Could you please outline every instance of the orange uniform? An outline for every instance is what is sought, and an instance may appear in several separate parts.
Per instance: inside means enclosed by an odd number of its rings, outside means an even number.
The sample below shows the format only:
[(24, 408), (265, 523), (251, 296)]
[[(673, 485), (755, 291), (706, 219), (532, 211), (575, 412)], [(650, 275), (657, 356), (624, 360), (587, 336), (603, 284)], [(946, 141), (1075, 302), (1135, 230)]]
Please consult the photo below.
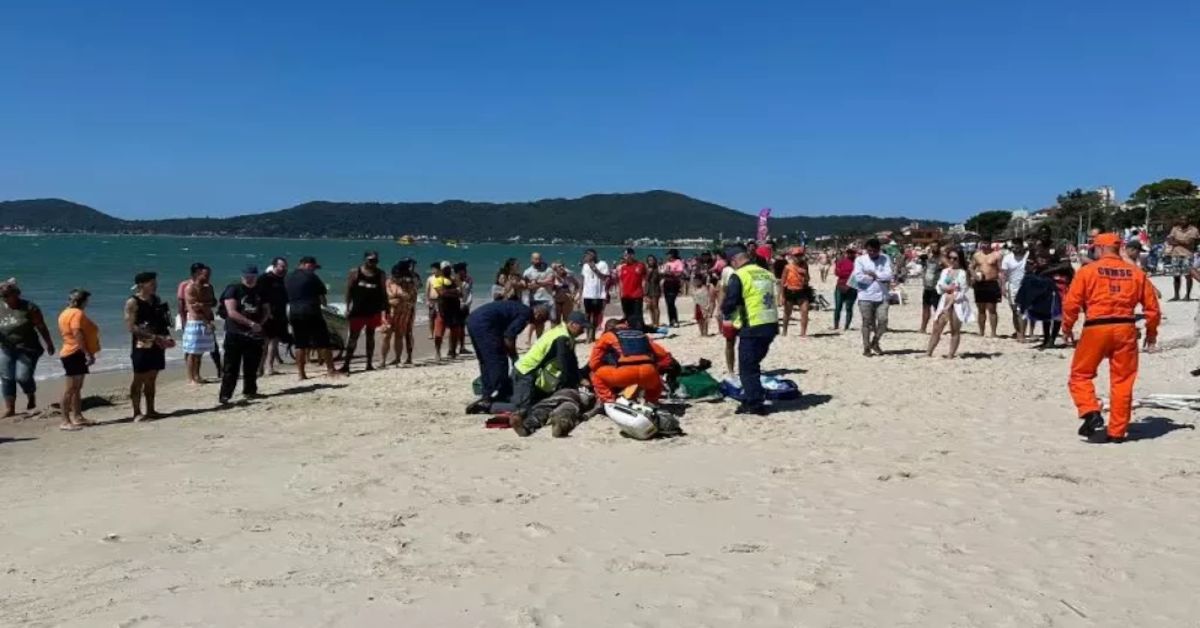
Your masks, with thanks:
[(1069, 379), (1069, 391), (1081, 417), (1102, 410), (1093, 383), (1100, 362), (1108, 358), (1110, 371), (1110, 415), (1107, 433), (1110, 438), (1124, 438), (1131, 417), (1133, 392), (1139, 360), (1138, 334), (1135, 324), (1135, 311), (1138, 305), (1142, 306), (1146, 324), (1147, 343), (1155, 342), (1161, 317), (1158, 300), (1152, 283), (1142, 270), (1120, 259), (1116, 254), (1106, 253), (1099, 259), (1081, 268), (1076, 274), (1064, 301), (1062, 328), (1069, 335), (1082, 310), (1085, 315), (1084, 328), (1075, 349)]
[(593, 346), (589, 359), (592, 383), (599, 403), (615, 402), (617, 391), (636, 384), (643, 392), (648, 403), (657, 403), (661, 398), (663, 387), (660, 371), (669, 368), (672, 358), (670, 353), (660, 345), (649, 339), (643, 332), (629, 329), (617, 329), (603, 333)]

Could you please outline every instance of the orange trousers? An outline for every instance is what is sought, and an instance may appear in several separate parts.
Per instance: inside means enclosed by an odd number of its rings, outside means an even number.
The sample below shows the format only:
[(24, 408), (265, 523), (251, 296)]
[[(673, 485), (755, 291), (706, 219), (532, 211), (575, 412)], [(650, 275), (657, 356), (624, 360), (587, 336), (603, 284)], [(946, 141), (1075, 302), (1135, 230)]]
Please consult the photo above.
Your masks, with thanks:
[(1132, 411), (1133, 391), (1139, 363), (1138, 332), (1133, 324), (1112, 325), (1101, 325), (1084, 328), (1075, 349), (1069, 380), (1069, 390), (1080, 416), (1102, 410), (1093, 382), (1100, 362), (1107, 358), (1109, 362), (1110, 382), (1110, 410), (1107, 431), (1110, 437), (1125, 438)]
[(611, 403), (615, 401), (618, 393), (625, 388), (632, 385), (637, 385), (643, 391), (646, 401), (650, 403), (656, 403), (660, 400), (663, 390), (663, 384), (655, 364), (640, 364), (623, 366), (601, 366), (592, 373), (591, 379), (598, 401), (602, 403)]

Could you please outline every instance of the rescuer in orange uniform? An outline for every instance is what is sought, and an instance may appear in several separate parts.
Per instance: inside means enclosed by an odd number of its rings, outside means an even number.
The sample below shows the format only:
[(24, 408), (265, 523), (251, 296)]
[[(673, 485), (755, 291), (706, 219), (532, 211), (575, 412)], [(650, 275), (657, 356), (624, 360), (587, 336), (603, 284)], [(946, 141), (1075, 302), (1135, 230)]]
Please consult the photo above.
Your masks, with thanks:
[(588, 363), (593, 387), (600, 403), (611, 403), (615, 401), (617, 392), (632, 385), (637, 385), (643, 392), (646, 401), (654, 405), (660, 400), (663, 390), (663, 383), (660, 373), (669, 370), (673, 361), (671, 354), (639, 329), (632, 329), (623, 323), (614, 325), (611, 321), (605, 331), (597, 340), (592, 349)]
[[(1131, 415), (1134, 384), (1137, 376), (1139, 353), (1135, 311), (1138, 305), (1142, 306), (1146, 324), (1146, 348), (1151, 351), (1155, 346), (1161, 314), (1157, 297), (1152, 283), (1143, 271), (1119, 258), (1120, 237), (1106, 232), (1095, 237), (1094, 244), (1100, 251), (1099, 259), (1083, 267), (1076, 273), (1064, 301), (1062, 327), (1068, 343), (1073, 340), (1073, 327), (1082, 309), (1085, 319), (1072, 362), (1068, 389), (1083, 421), (1078, 433), (1094, 442), (1119, 442), (1124, 440)], [(1110, 361), (1110, 420), (1106, 432), (1100, 406), (1093, 383), (1100, 362), (1106, 358)]]

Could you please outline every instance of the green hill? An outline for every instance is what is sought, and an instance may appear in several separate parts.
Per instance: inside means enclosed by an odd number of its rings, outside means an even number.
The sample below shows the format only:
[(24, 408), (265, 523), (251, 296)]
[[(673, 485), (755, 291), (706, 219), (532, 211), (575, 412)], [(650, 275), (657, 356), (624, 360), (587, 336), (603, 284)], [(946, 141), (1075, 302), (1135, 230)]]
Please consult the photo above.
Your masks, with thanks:
[(30, 200), (0, 201), (0, 231), (23, 230), (47, 232), (82, 232), (115, 233), (126, 230), (129, 222), (118, 219), (86, 206), (59, 199), (34, 199)]
[[(666, 190), (626, 194), (597, 194), (574, 199), (549, 199), (519, 203), (485, 203), (451, 200), (438, 203), (344, 203), (316, 201), (277, 211), (224, 218), (191, 218), (160, 220), (122, 220), (82, 205), (55, 199), (0, 202), (0, 230), (20, 229), (49, 232), (88, 232), (265, 237), (309, 237), (354, 238), (391, 237), (407, 234), (470, 241), (501, 241), (513, 238), (605, 242), (621, 242), (638, 238), (714, 238), (721, 234), (733, 238), (749, 238), (755, 231), (757, 217)], [(811, 236), (831, 234), (860, 234), (906, 226), (911, 219), (864, 216), (802, 216), (772, 218), (771, 231), (777, 234), (805, 231)]]

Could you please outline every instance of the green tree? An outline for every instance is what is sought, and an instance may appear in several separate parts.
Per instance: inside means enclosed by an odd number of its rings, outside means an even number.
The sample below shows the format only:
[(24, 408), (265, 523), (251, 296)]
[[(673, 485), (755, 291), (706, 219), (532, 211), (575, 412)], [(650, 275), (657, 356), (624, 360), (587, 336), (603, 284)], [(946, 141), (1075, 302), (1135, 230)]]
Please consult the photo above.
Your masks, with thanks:
[(1152, 183), (1146, 184), (1137, 189), (1130, 197), (1130, 202), (1142, 204), (1149, 200), (1155, 201), (1179, 197), (1195, 197), (1198, 190), (1197, 186), (1191, 181), (1186, 179), (1169, 178)]
[(986, 240), (993, 239), (1007, 229), (1012, 217), (1012, 211), (994, 210), (980, 213), (967, 220), (965, 226), (968, 230), (978, 234)]
[(1087, 191), (1077, 188), (1058, 195), (1055, 209), (1046, 224), (1053, 239), (1076, 241), (1080, 227), (1085, 231), (1090, 227), (1104, 229), (1116, 227), (1112, 209), (1105, 204), (1103, 197), (1098, 191)]
[(1152, 233), (1165, 233), (1173, 223), (1179, 220), (1200, 221), (1200, 198), (1197, 187), (1191, 180), (1171, 178), (1143, 185), (1130, 196), (1130, 211), (1125, 212), (1127, 225), (1143, 225), (1148, 214), (1150, 222), (1149, 227)]

